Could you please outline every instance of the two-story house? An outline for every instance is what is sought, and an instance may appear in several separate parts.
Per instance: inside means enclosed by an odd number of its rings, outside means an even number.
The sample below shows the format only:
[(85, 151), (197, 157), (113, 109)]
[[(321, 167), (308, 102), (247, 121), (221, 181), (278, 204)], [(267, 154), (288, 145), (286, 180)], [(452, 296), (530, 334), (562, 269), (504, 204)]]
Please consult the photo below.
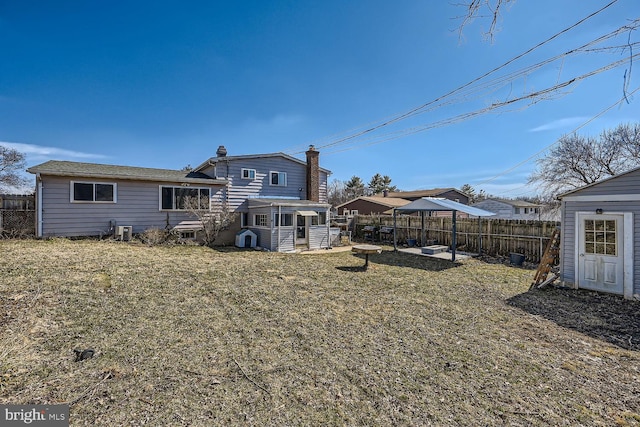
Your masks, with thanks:
[[(213, 213), (223, 205), (239, 215), (231, 231), (247, 228), (257, 234), (260, 247), (275, 251), (292, 251), (298, 249), (316, 249), (330, 246), (327, 194), (327, 182), (329, 171), (319, 166), (319, 153), (311, 146), (306, 153), (306, 162), (282, 153), (228, 156), (225, 147), (219, 146), (216, 157), (210, 158), (191, 171), (185, 171), (52, 160), (32, 167), (27, 170), (36, 175), (36, 232), (37, 237), (58, 236), (102, 236), (111, 234), (117, 226), (129, 226), (134, 234), (153, 228), (169, 229), (183, 221), (194, 219), (184, 207), (184, 198), (194, 196), (209, 199), (209, 208)], [(232, 239), (220, 243), (232, 243)]]

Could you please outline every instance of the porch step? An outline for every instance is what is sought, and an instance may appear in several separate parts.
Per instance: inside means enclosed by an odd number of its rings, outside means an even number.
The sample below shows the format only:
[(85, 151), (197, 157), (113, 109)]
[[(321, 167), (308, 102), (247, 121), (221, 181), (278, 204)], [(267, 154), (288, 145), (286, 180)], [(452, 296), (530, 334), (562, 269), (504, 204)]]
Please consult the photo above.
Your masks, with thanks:
[(446, 252), (448, 251), (448, 246), (440, 245), (432, 245), (430, 246), (422, 247), (421, 250), (423, 254), (427, 254), (431, 255)]

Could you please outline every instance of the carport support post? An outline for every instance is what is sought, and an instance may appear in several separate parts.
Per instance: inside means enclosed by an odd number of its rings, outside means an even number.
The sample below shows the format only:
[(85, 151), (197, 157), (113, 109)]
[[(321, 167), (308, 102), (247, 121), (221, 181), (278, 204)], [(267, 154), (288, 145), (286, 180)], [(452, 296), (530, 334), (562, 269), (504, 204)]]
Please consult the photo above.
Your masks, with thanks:
[(453, 209), (452, 214), (452, 262), (455, 261), (456, 249), (457, 242), (456, 235), (457, 234), (456, 229), (456, 221), (457, 211)]
[(421, 215), (421, 245), (423, 246), (427, 246), (425, 242), (426, 241), (425, 222), (425, 211), (421, 211), (420, 213)]
[(394, 250), (395, 251), (397, 252), (397, 241), (396, 232), (397, 224), (396, 215), (396, 211), (394, 208), (393, 212), (393, 216), (394, 232), (393, 236)]

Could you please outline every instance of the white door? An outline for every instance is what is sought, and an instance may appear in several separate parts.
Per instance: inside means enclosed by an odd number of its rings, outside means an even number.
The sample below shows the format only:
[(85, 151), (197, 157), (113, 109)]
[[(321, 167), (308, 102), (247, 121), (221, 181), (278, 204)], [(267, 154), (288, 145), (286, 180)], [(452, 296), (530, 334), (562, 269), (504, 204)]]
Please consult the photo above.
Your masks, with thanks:
[(622, 214), (600, 214), (580, 213), (577, 218), (578, 243), (577, 247), (578, 287), (623, 295), (624, 285), (624, 236), (623, 229), (624, 223)]

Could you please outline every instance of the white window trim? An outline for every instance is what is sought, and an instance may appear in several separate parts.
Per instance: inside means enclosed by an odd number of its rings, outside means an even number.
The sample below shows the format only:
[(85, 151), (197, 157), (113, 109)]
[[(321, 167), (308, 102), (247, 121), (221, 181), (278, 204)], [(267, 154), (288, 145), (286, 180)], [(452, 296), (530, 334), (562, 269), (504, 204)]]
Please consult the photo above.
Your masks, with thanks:
[[(241, 179), (246, 180), (255, 180), (255, 179), (257, 175), (256, 169), (245, 168), (241, 168)], [(245, 171), (247, 171), (249, 175), (248, 177), (244, 177)], [(251, 177), (251, 174), (253, 174), (253, 177)]]
[[(269, 228), (269, 214), (263, 213), (256, 213), (254, 214), (253, 215), (253, 227), (262, 228)], [(259, 215), (264, 215), (266, 220), (266, 225), (260, 225), (256, 224), (256, 216), (258, 216)]]
[[(169, 212), (185, 212), (185, 209), (178, 209), (174, 208), (170, 209), (162, 209), (162, 189), (167, 187), (172, 188), (181, 188), (196, 189), (200, 190), (205, 189), (209, 191), (209, 211), (211, 211), (212, 203), (212, 196), (213, 192), (211, 187), (193, 187), (189, 186), (169, 185), (159, 185), (159, 195), (158, 206), (160, 211)], [(172, 203), (174, 203), (176, 199), (172, 198)]]
[[(70, 203), (78, 203), (101, 204), (113, 204), (117, 203), (117, 183), (113, 182), (86, 181), (85, 181), (70, 181)], [(91, 184), (94, 186), (93, 195), (95, 199), (95, 184), (108, 185), (113, 185), (113, 201), (99, 201), (91, 200), (93, 201), (81, 200), (74, 200), (74, 186), (76, 183), (81, 184)]]
[[(270, 171), (269, 174), (269, 185), (272, 186), (286, 187), (288, 179), (287, 174), (286, 172), (274, 171)], [(281, 174), (283, 175), (284, 179), (284, 183), (280, 183), (280, 179), (278, 184), (273, 184), (272, 181), (272, 175), (274, 174), (278, 174), (279, 179)]]

